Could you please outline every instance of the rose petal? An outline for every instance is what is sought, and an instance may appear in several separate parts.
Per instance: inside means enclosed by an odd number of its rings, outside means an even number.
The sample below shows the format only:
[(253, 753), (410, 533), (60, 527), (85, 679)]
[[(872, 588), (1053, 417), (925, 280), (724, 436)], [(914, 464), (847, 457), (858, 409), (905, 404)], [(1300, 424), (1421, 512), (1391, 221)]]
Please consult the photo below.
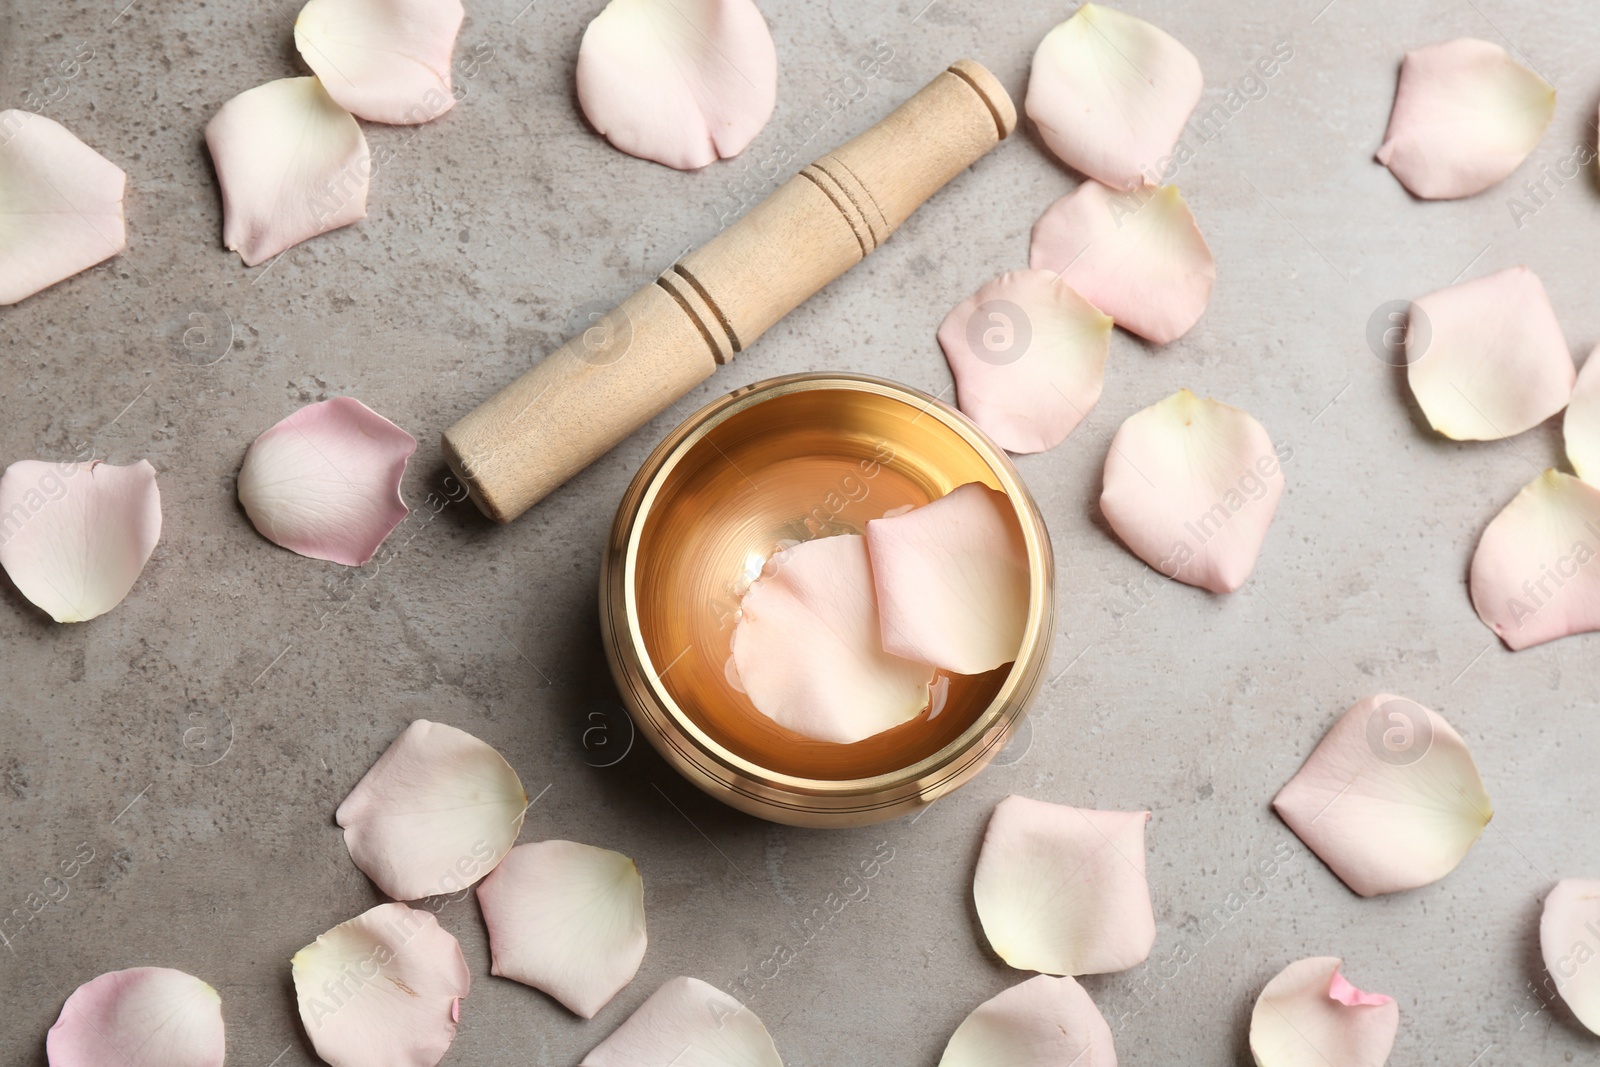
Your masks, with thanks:
[(184, 972), (168, 968), (144, 967), (105, 973), (78, 987), (65, 1003), (60, 1016), (47, 1035), (46, 1045), (49, 1067), (222, 1067), (225, 1053), (225, 1034), (219, 994), (210, 985)]
[(1564, 419), (1563, 430), (1567, 457), (1578, 475), (1591, 485), (1600, 485), (1600, 357), (1600, 345), (1597, 345), (1577, 375), (1576, 381)]
[(1034, 56), (1025, 103), (1026, 113), (1037, 125), (1046, 144), (1062, 161), (1091, 178), (1119, 188), (1132, 189), (1155, 181), (1200, 98), (1204, 80), (1197, 59), (1184, 46), (1149, 22), (1097, 4), (1087, 3), (1043, 38)]
[(1600, 489), (1552, 468), (1527, 484), (1485, 529), (1472, 560), (1469, 582), (1473, 605), (1480, 618), (1514, 651), (1573, 634), (1600, 630), (1600, 566), (1593, 562), (1600, 553)]
[(126, 246), (123, 200), (126, 174), (55, 121), (44, 116), (17, 110), (0, 111), (0, 305), (10, 305), (120, 253)]
[(1105, 974), (1128, 969), (1147, 959), (1156, 934), (1146, 873), (1144, 834), (1150, 812), (1109, 812), (1073, 808), (1012, 795), (996, 806), (989, 822), (976, 868), (973, 897), (986, 937), (997, 954), (1012, 967), (1058, 975)]
[(1333, 957), (1313, 957), (1292, 963), (1270, 981), (1259, 996), (1252, 1015), (1249, 1044), (1258, 1067), (1382, 1067), (1387, 1061), (1398, 1029), (1399, 1008), (1389, 996), (1363, 993), (1345, 981), (1339, 971), (1342, 961)]
[(251, 267), (305, 240), (364, 218), (371, 168), (367, 144), (357, 121), (333, 100), (314, 76), (277, 80), (244, 92), (227, 102), (208, 123), (205, 137), (221, 186), (224, 214), (223, 241)]
[(511, 849), (520, 830), (528, 799), (515, 772), (493, 747), (457, 728), (418, 718), (390, 745), (336, 810), (336, 822), (345, 829), (345, 841), (353, 861), (389, 896), (406, 901), (463, 890), (491, 871)]
[(1215, 279), (1214, 259), (1187, 205), (1175, 185), (1120, 194), (1090, 180), (1049, 207), (1033, 227), (1030, 266), (1058, 273), (1062, 280), (1123, 327), (1158, 344), (1173, 341), (1192, 328), (1206, 309)]
[(1101, 508), (1114, 531), (1134, 553), (1165, 576), (1218, 593), (1233, 592), (1249, 578), (1285, 485), (1278, 456), (1264, 428), (1247, 413), (1209, 398), (1204, 401), (1185, 389), (1127, 419), (1114, 437), (1105, 463)]
[(1081, 986), (1073, 978), (1038, 975), (991, 998), (968, 1015), (948, 1042), (938, 1067), (1116, 1067), (1117, 1061), (1110, 1027)]
[(296, 19), (294, 30), (295, 45), (334, 101), (360, 118), (379, 123), (418, 124), (439, 117), (456, 103), (451, 86), (452, 51), (465, 12), (459, 0), (309, 0)]
[(1407, 52), (1402, 65), (1388, 132), (1376, 156), (1411, 193), (1425, 199), (1449, 199), (1475, 195), (1507, 177), (1534, 149), (1554, 115), (1556, 90), (1537, 74), (1514, 61), (1501, 46), (1473, 38), (1462, 38)]
[(1022, 533), (1007, 496), (979, 483), (969, 483), (928, 504), (897, 517), (871, 520), (867, 523), (867, 544), (878, 605), (882, 648), (891, 654), (963, 674), (983, 674), (1015, 659), (1021, 645), (1029, 608), (1029, 565)]
[(1028, 270), (1003, 274), (952, 310), (939, 328), (938, 338), (955, 379), (959, 408), (1003, 447), (1014, 453), (1034, 453), (1056, 446), (1073, 431), (1100, 397), (1112, 321), (1050, 271)]
[(516, 846), (478, 887), (477, 894), (490, 937), (492, 972), (544, 990), (583, 1018), (590, 1018), (635, 976), (646, 951), (646, 937), (642, 879), (633, 860), (619, 853), (568, 841), (554, 840)]
[(1337, 969), (1330, 983), (1327, 995), (1345, 1006), (1380, 1006), (1394, 1002), (1392, 998), (1384, 994), (1368, 993), (1354, 986)]
[(247, 452), (238, 476), (238, 496), (253, 524), (266, 539), (305, 556), (357, 567), (368, 562), (391, 531), (409, 514), (400, 492), (401, 479), (417, 443), (409, 434), (351, 397), (337, 397), (301, 408), (260, 435)]
[(301, 1020), (319, 1056), (333, 1067), (432, 1067), (444, 1057), (456, 1034), (460, 1000), (470, 992), (470, 975), (457, 939), (441, 928), (433, 915), (395, 902), (375, 907), (321, 935), (291, 958), (291, 966)]
[(685, 171), (738, 155), (766, 125), (776, 101), (776, 53), (767, 24), (752, 0), (612, 0), (588, 26), (580, 46), (576, 75), (579, 100), (587, 120), (619, 150)]
[(585, 1056), (579, 1067), (783, 1067), (768, 1031), (756, 1015), (731, 996), (698, 979), (679, 976), (663, 984), (620, 1027)]
[(1367, 897), (1430, 885), (1456, 868), (1492, 817), (1491, 804), (1469, 750), (1457, 732), (1437, 713), (1409, 699), (1384, 693), (1356, 703), (1338, 719), (1294, 776), (1274, 798), (1273, 807), (1288, 826), (1355, 892)]
[(1519, 434), (1562, 410), (1572, 395), (1576, 374), (1571, 355), (1540, 278), (1525, 267), (1518, 266), (1440, 290), (1413, 301), (1406, 344), (1408, 384), (1434, 429), (1456, 440), (1492, 440)]
[(1600, 968), (1593, 965), (1600, 948), (1600, 881), (1567, 878), (1560, 881), (1546, 897), (1540, 923), (1540, 940), (1543, 962), (1559, 993), (1581, 1023), (1591, 1031), (1600, 1035)]
[(879, 610), (864, 536), (841, 535), (804, 542), (775, 555), (741, 600), (740, 617), (731, 640), (736, 672), (756, 708), (785, 728), (813, 739), (851, 744), (915, 718), (928, 704), (933, 667), (884, 652), (880, 644)]
[(96, 461), (83, 464), (27, 460), (11, 464), (0, 478), (0, 562), (23, 595), (59, 622), (83, 622), (110, 611), (128, 595), (159, 540), (163, 522), (154, 468), (145, 460), (123, 467)]

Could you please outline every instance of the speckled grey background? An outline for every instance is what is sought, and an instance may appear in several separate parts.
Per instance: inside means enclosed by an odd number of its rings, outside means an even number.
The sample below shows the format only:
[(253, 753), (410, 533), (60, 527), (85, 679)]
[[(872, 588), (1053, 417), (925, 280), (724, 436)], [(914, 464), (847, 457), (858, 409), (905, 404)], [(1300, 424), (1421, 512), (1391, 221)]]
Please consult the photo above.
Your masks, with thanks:
[[(1482, 526), (1538, 470), (1561, 460), (1557, 423), (1498, 444), (1453, 444), (1428, 432), (1398, 373), (1370, 353), (1364, 335), (1375, 307), (1520, 261), (1542, 275), (1575, 353), (1600, 339), (1594, 167), (1517, 224), (1507, 203), (1525, 178), (1593, 143), (1600, 65), (1593, 5), (1499, 0), (1122, 5), (1174, 32), (1202, 61), (1209, 109), (1281, 40), (1294, 54), (1178, 176), (1218, 260), (1215, 298), (1195, 331), (1162, 350), (1116, 335), (1103, 399), (1063, 447), (1018, 463), (1049, 521), (1059, 565), (1061, 630), (1030, 729), (995, 768), (919, 817), (852, 832), (809, 832), (761, 824), (697, 794), (641, 744), (607, 768), (628, 742), (599, 648), (595, 603), (601, 540), (634, 467), (679, 417), (726, 389), (782, 372), (834, 368), (886, 375), (940, 394), (950, 383), (933, 334), (946, 310), (999, 271), (1025, 265), (1031, 222), (1075, 181), (1025, 129), (936, 198), (875, 256), (776, 327), (756, 348), (509, 528), (493, 528), (465, 505), (420, 512), (396, 532), (392, 562), (354, 572), (280, 551), (254, 533), (232, 496), (237, 464), (252, 437), (305, 401), (357, 395), (422, 440), (404, 488), (414, 506), (442, 487), (437, 432), (560, 341), (590, 308), (609, 305), (717, 230), (737, 182), (764, 191), (760, 163), (787, 146), (798, 164), (875, 121), (956, 57), (986, 62), (1021, 101), (1033, 47), (1067, 5), (941, 0), (764, 3), (780, 56), (778, 113), (744, 158), (686, 175), (620, 155), (585, 127), (571, 92), (577, 42), (599, 1), (469, 0), (456, 75), (467, 95), (445, 119), (417, 130), (367, 127), (373, 150), (397, 153), (373, 182), (370, 218), (252, 270), (220, 247), (220, 206), (201, 128), (224, 100), (296, 69), (291, 2), (15, 0), (0, 13), (0, 104), (43, 109), (128, 171), (128, 253), (0, 314), (0, 461), (70, 457), (81, 448), (158, 468), (165, 522), (161, 545), (126, 603), (89, 625), (56, 627), (0, 582), (0, 915), (22, 906), (67, 857), (93, 851), (65, 897), (19, 927), (0, 954), (0, 1061), (42, 1065), (44, 1035), (72, 988), (106, 969), (163, 964), (196, 973), (222, 991), (232, 1065), (290, 1067), (315, 1061), (295, 1015), (287, 958), (318, 933), (380, 900), (349, 860), (331, 813), (380, 751), (415, 716), (457, 724), (498, 746), (537, 796), (523, 838), (574, 837), (635, 855), (646, 881), (651, 946), (638, 979), (592, 1022), (578, 1021), (538, 992), (489, 975), (485, 932), (472, 900), (444, 903), (439, 918), (462, 941), (476, 980), (448, 1064), (573, 1064), (669, 976), (739, 981), (791, 1067), (860, 1063), (930, 1067), (965, 1012), (1021, 977), (988, 954), (970, 906), (971, 867), (988, 810), (1008, 792), (1082, 805), (1150, 809), (1150, 876), (1160, 935), (1149, 965), (1085, 982), (1113, 1026), (1124, 1065), (1245, 1064), (1248, 1011), (1261, 984), (1292, 958), (1340, 954), (1354, 982), (1396, 996), (1403, 1016), (1393, 1063), (1469, 1066), (1594, 1062), (1600, 1043), (1536, 989), (1538, 904), (1557, 876), (1600, 876), (1596, 635), (1508, 654), (1471, 612), (1464, 572)], [(1388, 689), (1441, 710), (1472, 744), (1498, 814), (1460, 868), (1439, 885), (1385, 899), (1358, 900), (1295, 841), (1267, 805), (1334, 717), (1355, 700)], [(1184, 385), (1248, 409), (1293, 450), (1286, 493), (1250, 589), (1224, 598), (1154, 582), (1107, 531), (1095, 505), (1106, 442), (1123, 417)], [(1528, 163), (1506, 184), (1465, 202), (1419, 204), (1375, 163), (1403, 50), (1461, 34), (1510, 44), (1560, 89), (1557, 118)], [(827, 103), (859, 58), (883, 46), (894, 59), (808, 144), (799, 117)], [(883, 844), (894, 856), (808, 944), (793, 927)], [(1245, 882), (1255, 865), (1290, 846), (1297, 853), (1272, 880)]]

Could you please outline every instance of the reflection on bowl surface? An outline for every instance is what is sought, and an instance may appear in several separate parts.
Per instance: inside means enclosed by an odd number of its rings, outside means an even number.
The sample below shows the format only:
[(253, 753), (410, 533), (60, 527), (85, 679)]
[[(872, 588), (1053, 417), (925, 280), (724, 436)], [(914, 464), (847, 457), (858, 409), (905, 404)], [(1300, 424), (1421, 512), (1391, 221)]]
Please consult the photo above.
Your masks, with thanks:
[(740, 598), (767, 558), (787, 544), (841, 533), (864, 533), (866, 522), (894, 509), (924, 505), (973, 480), (1006, 491), (982, 453), (924, 405), (861, 389), (818, 388), (779, 393), (718, 421), (681, 453), (641, 503), (645, 518), (638, 534), (631, 605), (651, 664), (682, 713), (722, 748), (770, 771), (809, 779), (846, 780), (889, 774), (932, 756), (961, 736), (995, 699), (1011, 669), (1009, 665), (980, 676), (952, 676), (943, 701), (908, 723), (850, 746), (812, 740), (781, 727), (758, 711), (729, 680), (728, 662)]

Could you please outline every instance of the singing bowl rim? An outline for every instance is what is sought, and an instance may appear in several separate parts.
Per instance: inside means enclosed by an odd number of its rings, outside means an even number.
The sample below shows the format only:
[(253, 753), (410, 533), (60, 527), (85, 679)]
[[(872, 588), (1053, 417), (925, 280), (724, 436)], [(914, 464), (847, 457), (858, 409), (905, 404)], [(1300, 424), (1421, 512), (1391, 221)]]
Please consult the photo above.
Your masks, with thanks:
[[(673, 430), (645, 460), (621, 499), (603, 560), (600, 587), (600, 621), (607, 658), (621, 696), (640, 729), (664, 758), (700, 788), (736, 807), (765, 818), (805, 825), (850, 825), (871, 822), (923, 806), (973, 777), (1002, 749), (1025, 714), (1049, 658), (1054, 628), (1054, 558), (1048, 532), (1037, 506), (1007, 454), (959, 411), (923, 391), (882, 378), (848, 373), (804, 373), (766, 379), (735, 390), (708, 403)], [(903, 768), (864, 778), (820, 779), (775, 772), (731, 750), (706, 733), (679, 704), (651, 663), (640, 622), (636, 592), (639, 545), (649, 518), (670, 473), (716, 427), (753, 406), (812, 389), (865, 392), (914, 406), (960, 436), (994, 475), (1018, 516), (1029, 564), (1029, 611), (1017, 659), (991, 700), (959, 736), (935, 752)]]

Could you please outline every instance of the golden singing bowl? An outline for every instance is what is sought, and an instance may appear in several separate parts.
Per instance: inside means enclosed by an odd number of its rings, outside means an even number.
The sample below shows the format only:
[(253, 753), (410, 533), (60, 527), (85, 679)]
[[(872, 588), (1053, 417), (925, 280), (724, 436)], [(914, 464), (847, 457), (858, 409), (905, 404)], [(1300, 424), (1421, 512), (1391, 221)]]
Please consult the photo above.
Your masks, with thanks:
[[(1019, 722), (1048, 662), (1054, 621), (1053, 555), (1043, 518), (1006, 454), (959, 412), (922, 392), (881, 379), (845, 374), (803, 374), (772, 379), (741, 388), (707, 405), (671, 433), (646, 460), (621, 500), (602, 565), (600, 611), (604, 645), (619, 691), (639, 730), (673, 767), (701, 789), (743, 811), (778, 822), (817, 828), (866, 824), (920, 809), (973, 777), (1002, 749)], [(1030, 608), (1016, 661), (981, 676), (951, 676), (943, 699), (911, 721), (853, 745), (816, 741), (787, 730), (759, 712), (729, 678), (728, 664), (740, 597), (770, 555), (785, 545), (835, 533), (865, 533), (865, 522), (904, 505), (921, 506), (973, 480), (1005, 493), (1027, 548)]]

